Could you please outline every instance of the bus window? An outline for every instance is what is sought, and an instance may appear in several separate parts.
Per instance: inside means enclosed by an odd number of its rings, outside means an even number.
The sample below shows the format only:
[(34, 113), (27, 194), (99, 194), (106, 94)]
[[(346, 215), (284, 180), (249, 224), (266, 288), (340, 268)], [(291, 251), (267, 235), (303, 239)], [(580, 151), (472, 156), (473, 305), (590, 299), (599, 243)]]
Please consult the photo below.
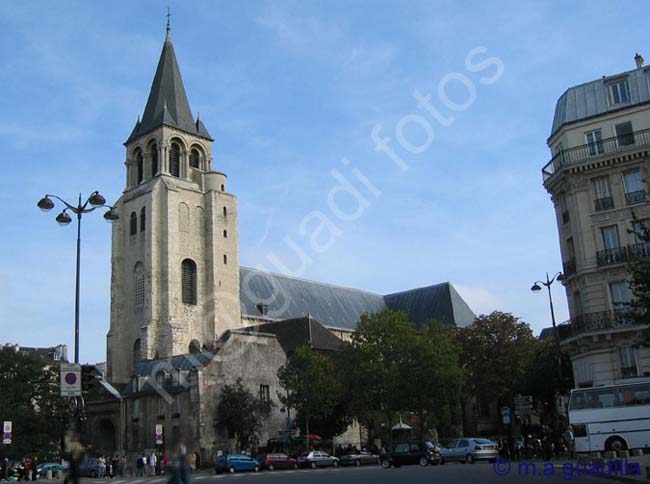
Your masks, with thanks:
[(636, 404), (650, 404), (650, 385), (646, 385), (642, 386), (639, 386), (634, 389)]

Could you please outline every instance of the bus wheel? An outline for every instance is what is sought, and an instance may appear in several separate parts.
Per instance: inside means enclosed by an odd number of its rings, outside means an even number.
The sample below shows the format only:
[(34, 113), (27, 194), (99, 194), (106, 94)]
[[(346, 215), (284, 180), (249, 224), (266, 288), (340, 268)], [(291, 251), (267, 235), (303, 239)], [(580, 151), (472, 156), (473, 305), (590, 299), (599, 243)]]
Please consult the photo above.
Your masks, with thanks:
[(613, 437), (609, 439), (606, 442), (605, 446), (607, 450), (617, 452), (623, 450), (625, 450), (627, 446), (626, 445), (625, 441), (618, 437)]

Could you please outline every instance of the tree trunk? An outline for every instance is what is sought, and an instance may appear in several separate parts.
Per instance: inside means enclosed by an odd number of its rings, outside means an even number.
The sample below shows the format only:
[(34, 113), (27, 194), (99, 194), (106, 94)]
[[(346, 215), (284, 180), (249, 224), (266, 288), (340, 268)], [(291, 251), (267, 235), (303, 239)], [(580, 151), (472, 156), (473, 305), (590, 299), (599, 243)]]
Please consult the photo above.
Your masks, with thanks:
[(305, 429), (306, 429), (305, 433), (306, 447), (306, 451), (308, 452), (310, 451), (309, 440), (309, 417), (307, 414), (305, 417)]

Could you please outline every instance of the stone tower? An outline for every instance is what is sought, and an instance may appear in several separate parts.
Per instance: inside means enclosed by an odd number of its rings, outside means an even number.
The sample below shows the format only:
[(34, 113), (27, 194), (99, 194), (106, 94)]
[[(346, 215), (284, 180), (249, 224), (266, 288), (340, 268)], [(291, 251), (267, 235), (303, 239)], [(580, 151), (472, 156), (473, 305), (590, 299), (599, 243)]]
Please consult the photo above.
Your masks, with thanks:
[(113, 382), (128, 382), (138, 361), (193, 352), (212, 346), (224, 330), (240, 325), (237, 199), (227, 191), (225, 174), (212, 170), (212, 139), (203, 123), (192, 115), (181, 77), (168, 27), (164, 44), (144, 112), (126, 142), (126, 187), (117, 204), (120, 220), (114, 224), (112, 236), (111, 318), (107, 341), (107, 378)]

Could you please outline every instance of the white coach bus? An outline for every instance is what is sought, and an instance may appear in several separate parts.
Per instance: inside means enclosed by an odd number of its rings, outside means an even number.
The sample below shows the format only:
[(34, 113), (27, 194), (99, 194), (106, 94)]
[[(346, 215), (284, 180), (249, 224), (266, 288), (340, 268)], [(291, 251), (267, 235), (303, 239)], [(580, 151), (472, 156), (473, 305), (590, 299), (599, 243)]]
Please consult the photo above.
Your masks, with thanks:
[(650, 381), (572, 390), (569, 405), (569, 420), (573, 430), (576, 452), (585, 452), (609, 450), (613, 451), (640, 448), (650, 448)]

